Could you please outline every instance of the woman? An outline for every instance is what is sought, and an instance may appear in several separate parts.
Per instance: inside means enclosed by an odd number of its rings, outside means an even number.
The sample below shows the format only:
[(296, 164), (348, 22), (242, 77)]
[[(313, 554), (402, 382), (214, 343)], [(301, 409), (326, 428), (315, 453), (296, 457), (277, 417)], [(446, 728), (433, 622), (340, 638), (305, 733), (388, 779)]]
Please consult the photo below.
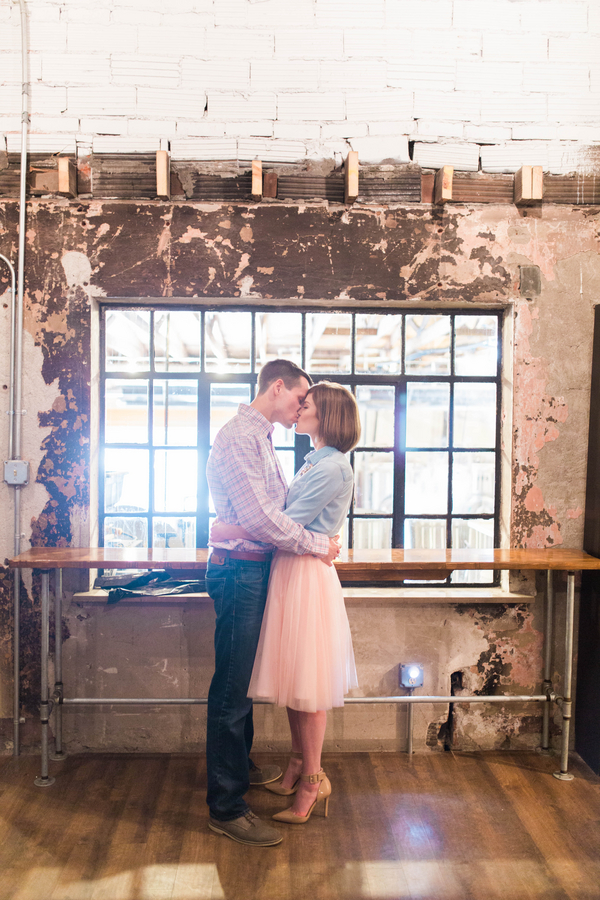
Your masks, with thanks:
[[(343, 706), (345, 692), (358, 685), (349, 626), (340, 583), (336, 571), (316, 557), (277, 551), (272, 565), (264, 617), (248, 696), (286, 706), (292, 739), (291, 758), (282, 781), (265, 786), (275, 794), (296, 796), (291, 807), (272, 817), (276, 820), (298, 825), (307, 821), (321, 799), (327, 816), (331, 785), (320, 764), (328, 708)], [(360, 436), (360, 421), (356, 400), (347, 389), (334, 383), (320, 382), (309, 389), (296, 426), (297, 433), (310, 435), (314, 448), (290, 485), (285, 513), (307, 528), (332, 536), (338, 533), (347, 515), (353, 491), (352, 468), (344, 454), (355, 446)], [(210, 534), (214, 540), (251, 537), (242, 527), (217, 523)]]

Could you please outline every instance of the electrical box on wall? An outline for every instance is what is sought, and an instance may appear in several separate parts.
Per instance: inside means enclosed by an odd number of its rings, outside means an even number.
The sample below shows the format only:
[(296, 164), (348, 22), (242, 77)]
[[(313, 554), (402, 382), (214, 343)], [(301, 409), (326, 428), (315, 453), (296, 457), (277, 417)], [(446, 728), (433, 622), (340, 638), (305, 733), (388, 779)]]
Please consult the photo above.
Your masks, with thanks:
[(4, 482), (10, 485), (24, 485), (29, 483), (29, 462), (21, 460), (13, 460), (4, 462)]

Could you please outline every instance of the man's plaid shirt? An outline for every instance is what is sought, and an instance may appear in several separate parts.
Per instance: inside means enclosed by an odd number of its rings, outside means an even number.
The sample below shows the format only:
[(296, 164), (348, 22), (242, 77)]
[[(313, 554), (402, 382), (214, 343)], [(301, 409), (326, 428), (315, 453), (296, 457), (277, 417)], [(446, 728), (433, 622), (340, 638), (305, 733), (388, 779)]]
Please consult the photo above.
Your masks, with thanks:
[(254, 541), (237, 539), (219, 542), (212, 546), (243, 551), (267, 551), (278, 548), (298, 554), (314, 554), (325, 557), (329, 549), (328, 535), (308, 531), (283, 513), (287, 494), (287, 484), (280, 464), (274, 451), (271, 438), (273, 427), (261, 413), (249, 405), (240, 404), (237, 414), (217, 434), (207, 465), (208, 482), (219, 519), (227, 524), (240, 524), (258, 539)]

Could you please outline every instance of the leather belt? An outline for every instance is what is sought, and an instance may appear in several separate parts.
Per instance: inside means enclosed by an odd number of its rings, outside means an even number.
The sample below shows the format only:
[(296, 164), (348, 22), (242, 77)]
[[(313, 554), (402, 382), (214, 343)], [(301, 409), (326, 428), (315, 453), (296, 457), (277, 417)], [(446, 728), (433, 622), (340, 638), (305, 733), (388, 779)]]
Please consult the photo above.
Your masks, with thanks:
[(213, 550), (208, 560), (217, 565), (224, 565), (226, 559), (234, 559), (247, 561), (264, 562), (270, 560), (272, 556), (272, 552), (255, 552), (235, 551), (219, 548)]

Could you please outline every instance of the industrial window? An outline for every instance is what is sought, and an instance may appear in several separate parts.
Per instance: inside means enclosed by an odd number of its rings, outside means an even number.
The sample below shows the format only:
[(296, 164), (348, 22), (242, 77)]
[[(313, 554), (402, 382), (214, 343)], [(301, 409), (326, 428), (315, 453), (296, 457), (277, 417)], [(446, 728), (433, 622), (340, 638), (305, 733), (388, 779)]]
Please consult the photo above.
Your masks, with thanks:
[[(213, 436), (236, 411), (239, 403), (253, 400), (259, 368), (272, 358), (283, 357), (294, 360), (316, 380), (330, 379), (348, 386), (356, 395), (362, 419), (362, 438), (350, 457), (355, 471), (355, 496), (343, 534), (344, 545), (353, 548), (491, 548), (499, 542), (500, 344), (501, 312), (417, 310), (392, 312), (370, 311), (264, 310), (118, 307), (112, 304), (101, 311), (100, 535), (104, 546), (205, 548), (213, 509), (204, 474)], [(276, 425), (273, 441), (289, 481), (310, 449), (308, 438)], [(449, 576), (448, 583), (494, 584), (494, 572), (461, 572)]]

